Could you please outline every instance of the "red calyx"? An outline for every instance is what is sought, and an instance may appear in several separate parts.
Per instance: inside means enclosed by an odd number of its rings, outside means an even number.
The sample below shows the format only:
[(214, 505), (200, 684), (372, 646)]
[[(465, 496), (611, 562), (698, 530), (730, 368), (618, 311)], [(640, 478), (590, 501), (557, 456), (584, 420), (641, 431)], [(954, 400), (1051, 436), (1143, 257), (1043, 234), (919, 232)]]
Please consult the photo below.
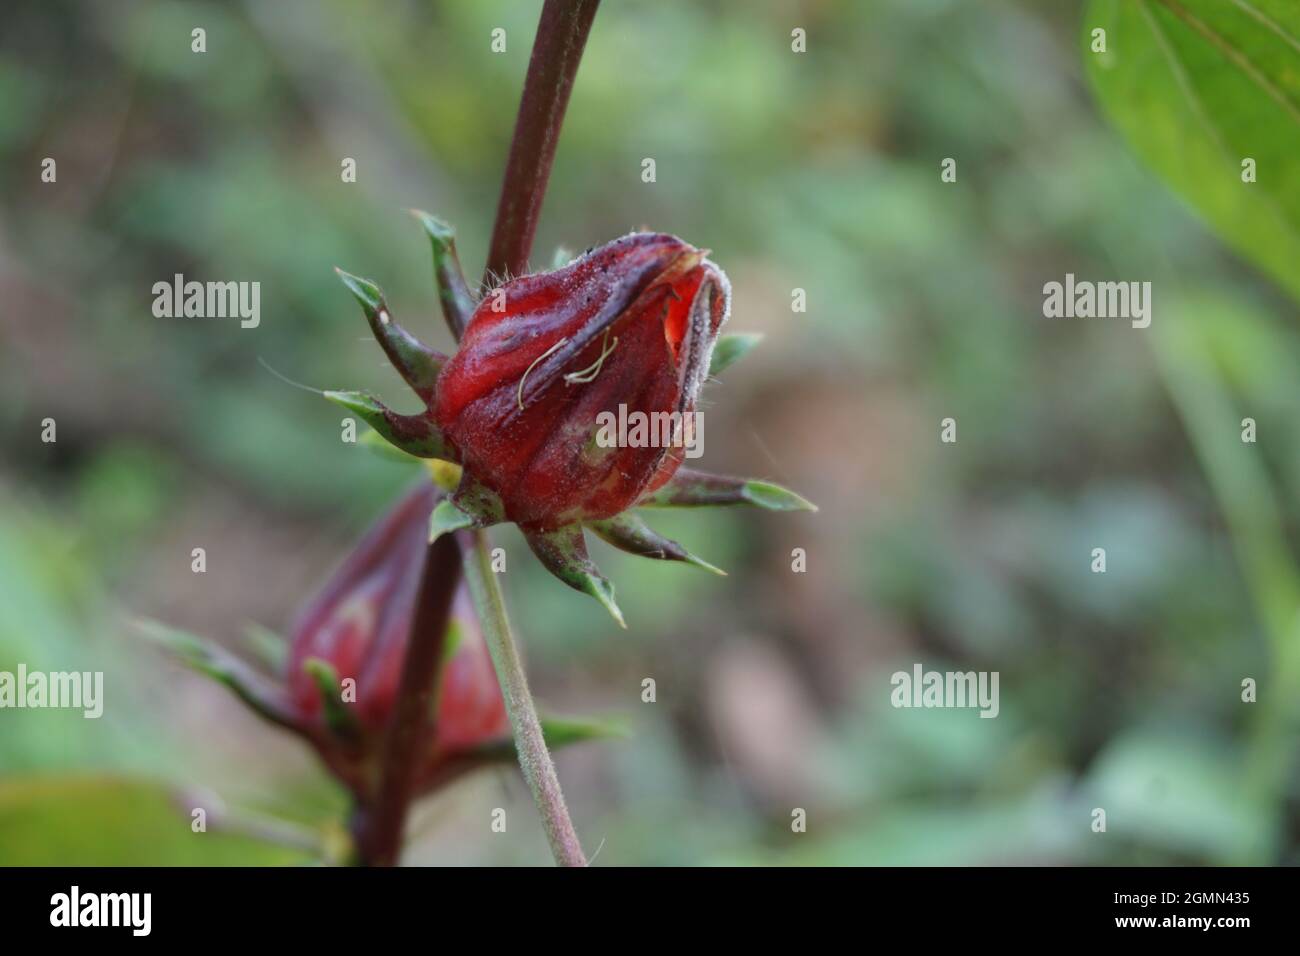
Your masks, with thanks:
[(458, 353), (449, 360), (438, 379), (433, 409), (437, 423), (468, 473), (501, 497), (506, 518), (530, 529), (549, 530), (577, 521), (613, 517), (668, 480), (682, 462), (682, 447), (600, 447), (595, 440), (600, 412), (680, 413), (693, 413), (715, 340), (729, 310), (730, 287), (726, 277), (702, 252), (670, 234), (636, 233), (599, 247), (559, 270), (517, 278), (486, 294), (475, 311)]

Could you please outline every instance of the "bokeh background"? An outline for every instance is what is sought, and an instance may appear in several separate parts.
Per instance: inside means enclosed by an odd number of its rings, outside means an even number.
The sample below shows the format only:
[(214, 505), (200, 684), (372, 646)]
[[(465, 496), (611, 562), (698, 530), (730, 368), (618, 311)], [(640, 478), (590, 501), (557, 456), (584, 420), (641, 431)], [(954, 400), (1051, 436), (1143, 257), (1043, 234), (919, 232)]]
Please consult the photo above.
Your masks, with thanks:
[[(631, 624), (627, 632), (535, 567), (513, 528), (493, 532), (511, 556), (505, 586), (541, 705), (556, 713), (621, 716), (632, 734), (560, 752), (559, 771), (584, 842), (602, 864), (1298, 863), (1300, 784), (1295, 769), (1299, 482), (1296, 308), (1279, 285), (1223, 244), (1106, 119), (1088, 82), (1086, 5), (1074, 2), (606, 2), (596, 20), (561, 139), (533, 262), (649, 225), (711, 248), (736, 289), (731, 331), (763, 331), (767, 341), (707, 390), (706, 469), (778, 480), (820, 503), (820, 513), (664, 512), (658, 526), (731, 574), (725, 580), (595, 547)], [(105, 670), (108, 696), (102, 720), (54, 711), (0, 711), (0, 863), (296, 863), (311, 856), (248, 834), (337, 837), (345, 800), (306, 749), (140, 639), (129, 621), (154, 617), (257, 657), (249, 625), (284, 632), (298, 605), (413, 476), (406, 467), (340, 441), (338, 409), (273, 377), (258, 360), (313, 387), (369, 387), (403, 409), (410, 404), (331, 267), (379, 281), (400, 320), (441, 349), (452, 348), (436, 309), (425, 238), (403, 209), (425, 207), (456, 225), (467, 274), (479, 274), (539, 5), (531, 2), (135, 2), (7, 3), (0, 40), (0, 669)], [(541, 863), (549, 858), (523, 782), (510, 769), (480, 773), (418, 805), (409, 863)], [(1042, 286), (1065, 275), (1154, 282), (1155, 324), (1042, 318)], [(889, 675), (918, 661), (928, 668), (1000, 671), (1001, 714), (891, 708)], [(174, 275), (260, 281), (262, 321), (154, 319), (150, 286)], [(193, 835), (182, 807), (195, 791), (224, 802), (233, 831)], [(42, 157), (57, 157), (58, 183), (39, 183)], [(508, 834), (487, 829), (495, 806), (508, 808)], [(940, 444), (939, 421), (957, 419), (958, 443)], [(1258, 420), (1259, 443), (1239, 442), (1244, 416)], [(942, 158), (958, 159), (958, 183), (940, 183)], [(808, 30), (808, 53), (790, 52), (792, 27)], [(192, 547), (207, 548), (207, 574), (190, 572)], [(1090, 573), (1092, 547), (1107, 548), (1107, 573)], [(493, 27), (507, 29), (507, 53), (488, 51)], [(343, 156), (357, 159), (358, 182), (339, 181)], [(206, 28), (208, 53), (190, 53), (193, 27)], [(641, 703), (642, 678), (656, 678), (658, 703)], [(44, 417), (57, 419), (57, 444), (39, 441)], [(808, 312), (791, 313), (792, 288), (807, 289)], [(793, 547), (807, 549), (808, 572), (791, 573)], [(1259, 703), (1242, 703), (1242, 679), (1258, 681)], [(791, 833), (793, 807), (807, 810), (808, 832)], [(657, 183), (641, 182), (642, 158), (656, 158)], [(1107, 833), (1091, 831), (1094, 807), (1107, 809)]]

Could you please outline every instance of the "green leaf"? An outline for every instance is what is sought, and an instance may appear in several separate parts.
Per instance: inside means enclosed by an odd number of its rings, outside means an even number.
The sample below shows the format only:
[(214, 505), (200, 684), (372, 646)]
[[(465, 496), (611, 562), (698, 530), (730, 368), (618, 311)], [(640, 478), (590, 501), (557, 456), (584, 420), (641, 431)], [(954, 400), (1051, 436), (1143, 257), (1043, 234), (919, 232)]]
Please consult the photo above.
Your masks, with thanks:
[(1219, 364), (1225, 339), (1235, 345), (1264, 319), (1249, 305), (1204, 293), (1173, 302), (1179, 321), (1165, 324), (1153, 338), (1156, 361), (1223, 515), (1242, 571), (1242, 578), (1251, 593), (1266, 634), (1274, 642), (1278, 675), (1293, 675), (1289, 684), (1282, 680), (1271, 703), (1294, 699), (1300, 690), (1300, 646), (1296, 642), (1296, 609), (1300, 604), (1300, 570), (1296, 566), (1286, 534), (1286, 507), (1265, 464), (1240, 439), (1239, 424), (1250, 406), (1240, 403), (1220, 379)]
[[(1084, 57), (1094, 90), (1106, 112), (1146, 162), (1191, 203), (1231, 246), (1255, 263), (1300, 301), (1300, 164), (1295, 161), (1300, 148), (1300, 5), (1291, 0), (1093, 0), (1084, 21)], [(1092, 53), (1092, 29), (1106, 29), (1107, 53)], [(1243, 182), (1243, 160), (1254, 160), (1256, 182)]]
[(1242, 785), (1244, 771), (1240, 751), (1215, 741), (1209, 727), (1195, 727), (1198, 733), (1186, 735), (1136, 729), (1115, 739), (1096, 757), (1084, 786), (1088, 805), (1107, 809), (1108, 838), (1204, 857), (1205, 862), (1255, 866), (1269, 859), (1278, 839), (1268, 806)]
[(743, 357), (761, 342), (763, 338), (762, 333), (735, 333), (721, 336), (714, 345), (708, 376), (715, 377)]
[(159, 783), (122, 778), (78, 775), (15, 779), (0, 782), (0, 866), (235, 866), (298, 865), (316, 862), (315, 855), (266, 843), (248, 836), (217, 831), (210, 819), (207, 832), (192, 832), (192, 808), (171, 789)]

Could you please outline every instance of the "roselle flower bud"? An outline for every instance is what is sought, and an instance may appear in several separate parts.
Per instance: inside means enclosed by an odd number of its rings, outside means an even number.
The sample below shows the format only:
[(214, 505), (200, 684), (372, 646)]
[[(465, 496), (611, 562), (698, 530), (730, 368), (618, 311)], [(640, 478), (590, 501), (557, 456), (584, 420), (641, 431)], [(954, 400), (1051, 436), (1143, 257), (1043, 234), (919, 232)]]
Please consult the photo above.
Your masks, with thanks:
[(469, 475), (499, 497), (504, 517), (528, 529), (550, 531), (577, 521), (608, 519), (630, 507), (642, 494), (665, 483), (682, 461), (684, 447), (648, 443), (646, 447), (602, 447), (597, 441), (600, 413), (686, 416), (694, 410), (715, 341), (729, 311), (730, 289), (726, 276), (701, 251), (670, 235), (638, 232), (606, 244), (558, 270), (514, 279), (485, 296), (474, 312), (459, 351), (445, 365), (437, 381), (433, 412), (444, 438)]
[[(394, 711), (415, 605), (426, 545), (426, 526), (437, 495), (432, 486), (425, 484), (407, 494), (362, 540), (304, 609), (292, 631), (286, 679), (291, 709), (330, 768), (355, 791), (364, 792), (373, 785), (388, 720)], [(462, 584), (454, 598), (446, 658), (436, 696), (433, 735), (416, 775), (417, 787), (437, 778), (441, 765), (480, 746), (509, 739), (509, 726), (500, 689), (467, 592)]]
[[(291, 632), (283, 682), (279, 684), (218, 645), (152, 621), (137, 622), (145, 634), (167, 645), (197, 670), (224, 684), (259, 715), (309, 741), (336, 778), (364, 805), (374, 797), (382, 769), (390, 720), (397, 708), (401, 678), (423, 567), (430, 514), (441, 493), (426, 482), (408, 492), (356, 545), (318, 593), (306, 603)], [(462, 582), (453, 598), (434, 698), (432, 731), (412, 775), (416, 793), (424, 792), (487, 764), (515, 762), (516, 755), (501, 691), (469, 592)], [(546, 741), (552, 748), (622, 733), (620, 726), (609, 721), (541, 717)]]
[[(759, 335), (718, 336), (730, 308), (730, 286), (724, 273), (700, 250), (673, 236), (638, 232), (606, 244), (553, 271), (519, 277), (487, 292), (474, 308), (458, 265), (452, 228), (427, 213), (415, 213), (430, 241), (442, 309), (454, 333), (464, 331), (459, 351), (449, 359), (424, 346), (393, 321), (375, 284), (341, 272), (344, 282), (360, 302), (375, 335), (399, 373), (425, 405), (423, 413), (399, 414), (363, 392), (326, 392), (326, 397), (360, 415), (381, 439), (407, 455), (460, 465), (457, 492), (436, 505), (429, 524), (430, 539), (461, 529), (514, 521), (543, 565), (565, 583), (598, 599), (621, 625), (611, 583), (600, 574), (586, 553), (586, 529), (631, 554), (718, 570), (625, 512), (630, 508), (749, 505), (771, 510), (817, 510), (799, 495), (767, 482), (720, 476), (681, 468), (702, 383), (753, 349)], [(608, 440), (611, 421), (651, 423), (652, 440)]]

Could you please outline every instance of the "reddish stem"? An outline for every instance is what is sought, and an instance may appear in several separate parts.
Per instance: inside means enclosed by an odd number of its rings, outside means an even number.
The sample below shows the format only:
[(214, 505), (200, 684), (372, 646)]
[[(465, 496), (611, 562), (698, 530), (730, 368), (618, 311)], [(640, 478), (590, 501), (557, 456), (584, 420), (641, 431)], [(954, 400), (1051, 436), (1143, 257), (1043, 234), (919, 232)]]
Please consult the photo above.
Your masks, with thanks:
[(426, 550), (415, 612), (405, 654), (395, 708), (388, 725), (378, 789), (374, 801), (357, 808), (351, 825), (359, 863), (374, 866), (395, 866), (400, 855), (407, 812), (413, 795), (414, 775), (433, 728), (433, 699), (442, 667), (451, 608), (460, 573), (461, 551), (453, 536), (445, 535), (435, 540)]
[(485, 278), (525, 275), (569, 97), (599, 0), (547, 0), (542, 11), (526, 77), (504, 177), (488, 259)]

